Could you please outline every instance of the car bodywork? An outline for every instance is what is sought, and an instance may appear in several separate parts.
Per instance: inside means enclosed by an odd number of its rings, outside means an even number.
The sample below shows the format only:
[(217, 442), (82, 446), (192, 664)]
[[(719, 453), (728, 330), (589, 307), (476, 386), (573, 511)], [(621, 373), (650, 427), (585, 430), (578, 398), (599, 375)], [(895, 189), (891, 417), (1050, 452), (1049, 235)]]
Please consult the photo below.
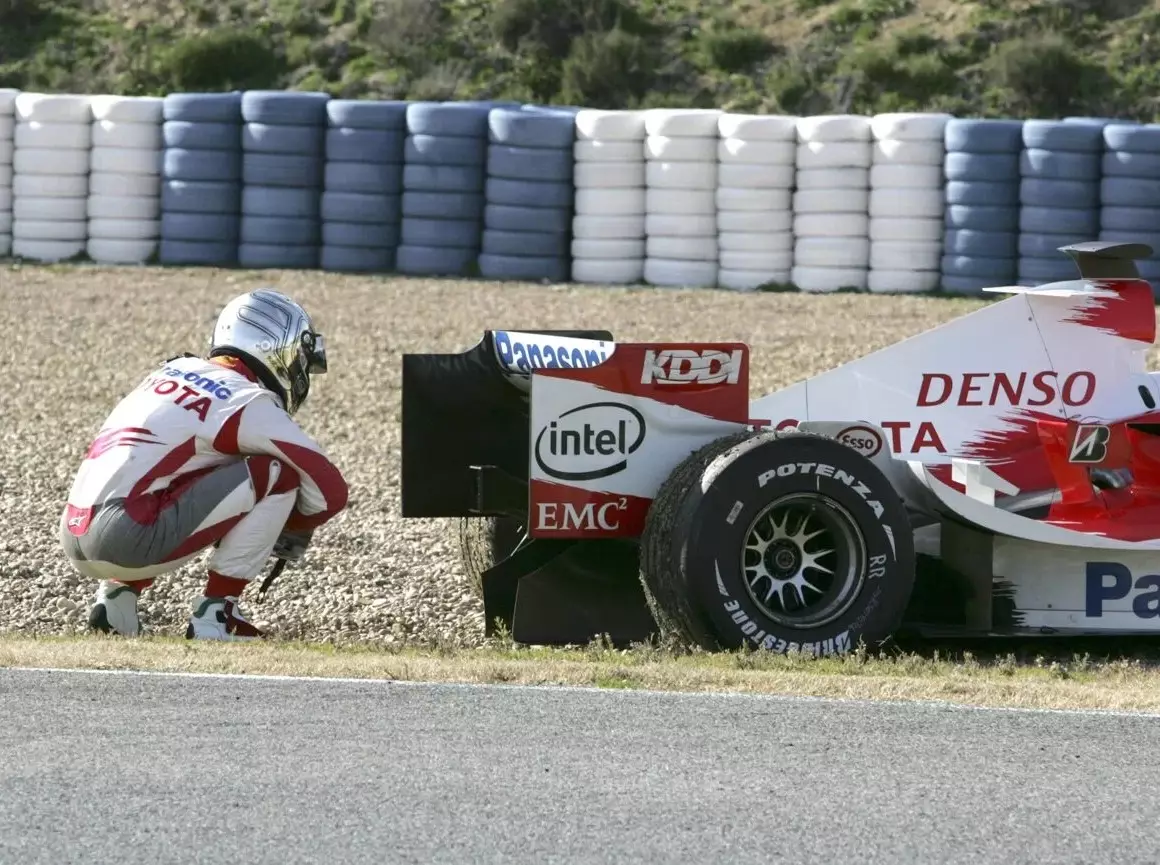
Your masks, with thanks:
[(1160, 630), (1160, 382), (1145, 364), (1157, 330), (1152, 287), (1138, 276), (1134, 261), (1152, 255), (1142, 244), (1088, 243), (1061, 248), (1078, 264), (1079, 279), (1038, 286), (991, 289), (1011, 296), (948, 323), (783, 389), (750, 399), (747, 346), (740, 343), (617, 343), (604, 331), (487, 331), (479, 344), (463, 353), (403, 357), (403, 516), (408, 517), (509, 516), (525, 529), (523, 543), (483, 577), (488, 628), (496, 618), (527, 642), (573, 642), (601, 630), (601, 616), (617, 605), (636, 603), (630, 590), (602, 598), (551, 579), (552, 561), (576, 544), (635, 543), (659, 486), (693, 450), (724, 435), (768, 427), (818, 433), (842, 442), (881, 468), (907, 507), (921, 559), (910, 624), (930, 634), (1139, 633)]

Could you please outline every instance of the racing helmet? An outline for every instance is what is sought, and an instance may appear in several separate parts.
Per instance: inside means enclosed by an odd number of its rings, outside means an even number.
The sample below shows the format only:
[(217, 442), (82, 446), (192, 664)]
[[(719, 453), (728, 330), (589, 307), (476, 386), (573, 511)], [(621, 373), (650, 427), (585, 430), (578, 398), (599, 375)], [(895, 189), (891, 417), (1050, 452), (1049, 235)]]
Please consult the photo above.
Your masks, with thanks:
[(219, 314), (211, 339), (209, 357), (232, 355), (246, 363), (263, 384), (280, 398), (287, 413), (294, 415), (309, 395), (311, 375), (327, 373), (327, 359), (323, 336), (313, 329), (312, 321), (303, 307), (286, 295), (272, 289), (263, 288), (234, 297)]

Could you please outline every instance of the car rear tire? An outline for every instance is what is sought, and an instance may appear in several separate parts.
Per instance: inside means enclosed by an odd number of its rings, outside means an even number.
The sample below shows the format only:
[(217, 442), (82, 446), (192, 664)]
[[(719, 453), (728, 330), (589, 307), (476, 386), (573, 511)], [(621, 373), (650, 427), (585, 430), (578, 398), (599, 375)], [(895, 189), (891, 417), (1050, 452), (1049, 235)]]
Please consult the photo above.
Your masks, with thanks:
[[(483, 599), (483, 574), (490, 568), (506, 559), (513, 553), (525, 534), (523, 521), (514, 517), (500, 516), (496, 517), (468, 517), (457, 520), (457, 537), (461, 559), (470, 589), (476, 597)], [(634, 580), (638, 569), (637, 546), (629, 542), (609, 539), (583, 542), (563, 554), (543, 569), (597, 586), (615, 585)]]
[(494, 565), (510, 556), (518, 545), (524, 533), (522, 522), (514, 517), (470, 517), (458, 519), (457, 529), (460, 557), (471, 592), (479, 599), (483, 598), (483, 574)]
[(916, 577), (913, 538), (906, 509), (887, 478), (872, 462), (831, 438), (792, 432), (742, 433), (715, 441), (688, 457), (662, 486), (651, 508), (641, 540), (641, 579), (651, 611), (664, 638), (710, 650), (756, 648), (782, 653), (797, 651), (818, 656), (844, 654), (864, 642), (873, 647), (892, 635), (902, 621)]

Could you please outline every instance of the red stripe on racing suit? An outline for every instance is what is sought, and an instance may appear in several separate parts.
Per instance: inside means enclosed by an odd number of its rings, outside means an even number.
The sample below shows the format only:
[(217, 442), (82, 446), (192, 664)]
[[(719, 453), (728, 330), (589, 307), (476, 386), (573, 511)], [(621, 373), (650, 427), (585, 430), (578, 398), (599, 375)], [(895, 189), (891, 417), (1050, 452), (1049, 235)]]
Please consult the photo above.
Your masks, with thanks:
[(320, 446), (282, 408), (276, 396), (261, 386), (247, 369), (232, 359), (204, 360), (192, 357), (170, 361), (150, 375), (117, 405), (87, 451), (68, 498), (69, 527), (74, 534), (83, 535), (95, 509), (108, 501), (121, 499), (133, 520), (148, 524), (193, 481), (220, 466), (252, 454), (265, 454), (281, 460), (300, 474), (299, 498), (287, 526), (291, 531), (318, 527), (342, 510), (348, 502), (348, 486)]

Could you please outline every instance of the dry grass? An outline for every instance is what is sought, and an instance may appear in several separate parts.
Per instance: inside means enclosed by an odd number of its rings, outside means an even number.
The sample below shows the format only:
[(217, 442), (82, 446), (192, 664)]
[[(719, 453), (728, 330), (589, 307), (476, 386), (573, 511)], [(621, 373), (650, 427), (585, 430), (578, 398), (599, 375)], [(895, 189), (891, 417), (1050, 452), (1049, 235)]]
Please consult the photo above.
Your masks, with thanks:
[(511, 648), (499, 646), (464, 649), (448, 647), (387, 650), (368, 647), (279, 643), (240, 645), (192, 643), (174, 639), (36, 638), (0, 637), (0, 667), (214, 673), (486, 684), (561, 685), (603, 688), (789, 695), (852, 699), (943, 701), (960, 705), (1038, 709), (1160, 711), (1160, 669), (1129, 661), (1094, 663), (1082, 658), (1063, 663), (1016, 664), (1010, 660), (953, 662), (909, 653), (875, 657), (857, 653), (842, 659), (795, 658), (764, 653), (673, 655), (658, 649), (613, 650), (597, 645), (582, 649)]

